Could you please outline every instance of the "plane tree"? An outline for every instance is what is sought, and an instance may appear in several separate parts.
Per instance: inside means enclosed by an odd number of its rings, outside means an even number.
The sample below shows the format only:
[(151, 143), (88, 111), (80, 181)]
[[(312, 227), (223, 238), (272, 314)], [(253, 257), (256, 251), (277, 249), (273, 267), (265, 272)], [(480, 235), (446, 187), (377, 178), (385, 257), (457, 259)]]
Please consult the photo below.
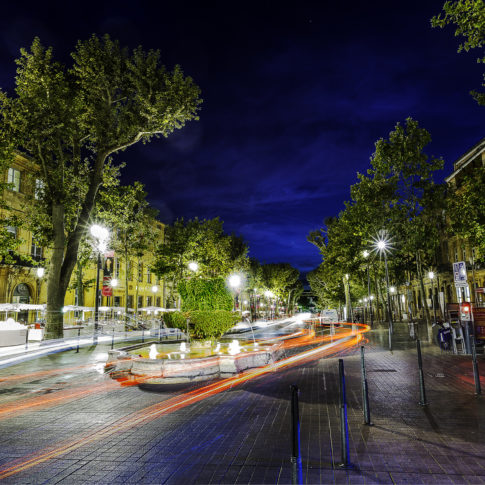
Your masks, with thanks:
[(76, 261), (81, 240), (88, 230), (91, 217), (103, 179), (104, 170), (116, 154), (139, 142), (146, 143), (156, 137), (167, 137), (175, 130), (183, 127), (187, 121), (196, 119), (201, 101), (199, 89), (190, 77), (185, 76), (179, 65), (169, 70), (162, 65), (159, 51), (137, 47), (131, 52), (107, 35), (100, 37), (93, 34), (89, 39), (78, 42), (72, 54), (72, 63), (68, 66), (54, 60), (53, 48), (45, 48), (37, 37), (29, 49), (21, 49), (15, 81), (15, 90), (11, 94), (0, 90), (0, 140), (7, 140), (24, 153), (39, 167), (37, 177), (42, 186), (40, 210), (45, 210), (49, 233), (51, 254), (47, 285), (47, 315), (46, 338), (62, 337), (63, 320), (61, 309)]

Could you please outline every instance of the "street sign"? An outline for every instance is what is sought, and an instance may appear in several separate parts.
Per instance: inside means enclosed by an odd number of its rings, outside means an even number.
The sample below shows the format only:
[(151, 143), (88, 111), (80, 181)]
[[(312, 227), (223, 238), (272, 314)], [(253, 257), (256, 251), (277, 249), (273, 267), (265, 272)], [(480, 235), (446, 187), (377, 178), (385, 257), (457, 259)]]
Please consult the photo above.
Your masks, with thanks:
[(462, 261), (463, 262), (457, 262), (453, 263), (453, 267), (454, 281), (455, 287), (466, 287), (467, 285), (467, 276), (466, 263)]
[(113, 289), (111, 284), (111, 280), (112, 280), (111, 276), (106, 276), (106, 274), (103, 278), (102, 295), (106, 297), (111, 297), (113, 293)]

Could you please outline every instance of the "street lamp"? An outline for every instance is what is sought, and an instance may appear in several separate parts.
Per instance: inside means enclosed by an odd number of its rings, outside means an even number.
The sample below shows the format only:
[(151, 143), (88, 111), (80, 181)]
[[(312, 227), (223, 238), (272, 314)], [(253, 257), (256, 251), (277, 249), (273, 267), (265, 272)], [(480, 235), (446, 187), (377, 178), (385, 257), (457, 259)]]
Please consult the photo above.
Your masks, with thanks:
[(236, 309), (237, 295), (237, 291), (241, 284), (241, 278), (238, 274), (234, 274), (229, 277), (229, 284), (233, 289), (235, 294), (234, 297), (234, 312)]
[(433, 286), (433, 282), (435, 275), (433, 271), (429, 271), (428, 274), (428, 276), (430, 280), (431, 289), (432, 303), (433, 307), (434, 319), (435, 323), (437, 322), (437, 318), (435, 301), (434, 290)]
[(386, 231), (380, 231), (377, 239), (374, 240), (374, 246), (375, 250), (379, 252), (381, 256), (384, 255), (385, 267), (386, 278), (387, 296), (387, 308), (389, 324), (389, 344), (391, 350), (392, 348), (391, 336), (393, 332), (393, 324), (391, 312), (390, 297), (389, 276), (388, 271), (387, 256), (387, 252), (390, 250), (391, 244)]
[(36, 300), (37, 304), (40, 304), (41, 281), (45, 273), (45, 269), (42, 267), (37, 267), (36, 271), (37, 281), (37, 296)]
[(198, 263), (196, 262), (191, 262), (188, 264), (188, 268), (192, 271), (194, 272), (198, 271), (199, 267)]
[[(271, 300), (275, 295), (274, 294), (271, 290), (266, 290), (264, 293), (264, 294), (267, 299), (267, 300)], [(270, 319), (272, 319), (272, 307), (270, 302), (268, 305), (268, 306), (270, 309)]]
[(109, 231), (102, 226), (96, 224), (91, 226), (90, 231), (95, 243), (95, 249), (97, 253), (97, 267), (96, 278), (95, 301), (95, 317), (94, 330), (96, 336), (98, 331), (99, 311), (99, 276), (101, 265), (101, 253), (106, 251), (107, 247), (107, 243), (109, 236)]

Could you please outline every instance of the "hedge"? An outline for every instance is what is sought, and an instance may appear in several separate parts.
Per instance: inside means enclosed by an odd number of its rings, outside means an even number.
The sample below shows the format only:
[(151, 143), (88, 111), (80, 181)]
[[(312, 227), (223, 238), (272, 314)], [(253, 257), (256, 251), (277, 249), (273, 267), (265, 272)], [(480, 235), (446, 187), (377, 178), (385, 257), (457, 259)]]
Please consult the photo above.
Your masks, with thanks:
[(164, 321), (169, 327), (178, 328), (185, 332), (186, 330), (186, 319), (190, 318), (190, 324), (192, 337), (199, 339), (214, 339), (220, 337), (240, 320), (240, 315), (231, 311), (223, 310), (195, 310), (188, 312), (168, 312), (163, 314)]
[(178, 285), (178, 290), (182, 300), (182, 311), (186, 311), (201, 310), (205, 311), (210, 310), (226, 310), (230, 311), (233, 307), (233, 298), (230, 292), (226, 287), (224, 279), (220, 278), (207, 279), (197, 278), (193, 278), (189, 280), (184, 280)]

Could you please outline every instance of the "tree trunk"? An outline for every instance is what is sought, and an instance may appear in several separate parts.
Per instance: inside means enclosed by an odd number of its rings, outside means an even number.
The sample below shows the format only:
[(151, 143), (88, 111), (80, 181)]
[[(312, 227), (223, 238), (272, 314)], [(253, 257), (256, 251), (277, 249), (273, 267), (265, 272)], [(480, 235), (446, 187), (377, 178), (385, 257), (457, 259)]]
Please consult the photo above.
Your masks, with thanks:
[(429, 310), (427, 302), (426, 294), (424, 286), (424, 282), (422, 272), (421, 261), (420, 256), (418, 251), (416, 258), (417, 270), (417, 274), (421, 290), (423, 307), (425, 312), (426, 321), (428, 325), (431, 325), (431, 319)]
[(345, 274), (343, 277), (344, 290), (345, 294), (346, 320), (347, 322), (351, 322), (352, 320), (351, 315), (350, 296), (350, 292), (349, 283), (347, 278)]
[(78, 261), (77, 266), (77, 286), (78, 306), (84, 306), (84, 294), (83, 273), (83, 269), (80, 263)]
[(62, 267), (64, 256), (64, 246), (65, 242), (64, 227), (64, 207), (60, 204), (55, 204), (52, 208), (52, 222), (54, 233), (54, 246), (52, 250), (47, 286), (47, 312), (45, 338), (48, 339), (63, 338), (63, 317), (62, 308), (64, 304), (64, 299), (67, 286), (64, 288), (61, 282)]
[(128, 292), (129, 272), (128, 252), (126, 248), (124, 252), (125, 262), (125, 332), (127, 329), (128, 317), (128, 313), (129, 309), (128, 304), (129, 290)]

